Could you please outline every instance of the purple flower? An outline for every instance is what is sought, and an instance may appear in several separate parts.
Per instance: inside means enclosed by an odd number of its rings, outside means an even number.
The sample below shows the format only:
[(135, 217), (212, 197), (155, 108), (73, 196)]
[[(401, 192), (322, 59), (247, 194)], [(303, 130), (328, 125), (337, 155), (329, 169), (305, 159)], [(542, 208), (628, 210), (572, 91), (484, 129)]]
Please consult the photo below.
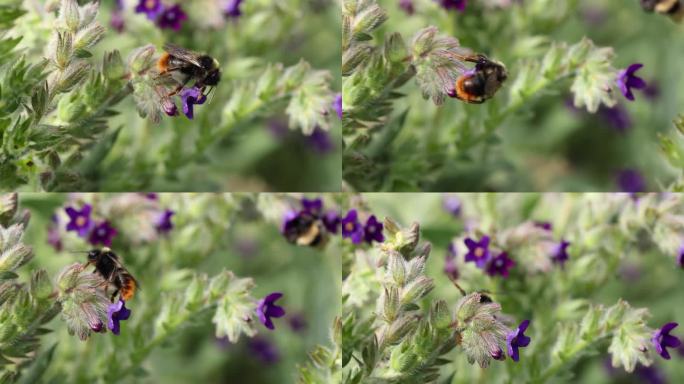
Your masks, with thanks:
[(551, 223), (547, 221), (536, 221), (532, 224), (534, 224), (534, 226), (545, 230), (547, 231), (551, 231), (552, 229), (552, 223)]
[(290, 317), (289, 320), (289, 324), (291, 329), (295, 332), (300, 332), (307, 328), (307, 323), (305, 318), (303, 314), (299, 313), (301, 314), (296, 314)]
[(459, 276), (459, 272), (457, 268), (456, 261), (457, 253), (456, 248), (453, 242), (448, 245), (443, 271), (451, 280), (456, 280)]
[(603, 119), (620, 133), (624, 133), (632, 126), (632, 122), (630, 116), (627, 111), (622, 104), (618, 104), (613, 107), (606, 107), (602, 106), (599, 110), (599, 114)]
[(63, 246), (59, 229), (58, 215), (52, 215), (52, 223), (48, 227), (47, 238), (47, 242), (59, 253), (63, 248)]
[(155, 227), (159, 233), (167, 233), (171, 231), (173, 227), (173, 223), (172, 223), (171, 219), (175, 212), (167, 209), (159, 215), (156, 222)]
[(677, 257), (677, 262), (680, 268), (684, 269), (684, 245), (682, 245), (679, 250), (679, 253)]
[(513, 361), (519, 361), (519, 348), (528, 346), (531, 340), (530, 338), (524, 335), (525, 330), (527, 329), (530, 322), (530, 320), (525, 320), (517, 327), (517, 329), (512, 331), (507, 334), (507, 346), (509, 355)]
[(646, 84), (644, 80), (634, 74), (638, 70), (644, 65), (640, 63), (634, 63), (627, 68), (619, 72), (617, 79), (617, 84), (619, 88), (622, 93), (627, 99), (631, 101), (635, 100), (634, 96), (631, 90), (633, 88), (638, 89), (642, 89), (646, 87)]
[(624, 169), (618, 174), (617, 181), (618, 186), (622, 192), (636, 193), (645, 191), (646, 187), (645, 182), (639, 171), (634, 169)]
[(358, 219), (357, 211), (353, 209), (347, 212), (347, 215), (341, 220), (342, 230), (342, 234), (343, 238), (350, 238), (354, 244), (358, 244), (361, 242), (364, 235), (364, 231), (362, 226)]
[(377, 218), (372, 214), (368, 219), (365, 225), (364, 229), (365, 241), (371, 244), (375, 241), (380, 243), (384, 241), (383, 230), (383, 224), (377, 220)]
[(163, 10), (163, 6), (160, 0), (139, 0), (139, 2), (135, 9), (135, 13), (146, 13), (148, 20), (155, 20), (160, 14)]
[(172, 99), (168, 98), (162, 100), (162, 108), (165, 113), (169, 116), (174, 116), (178, 115), (178, 111), (177, 107), (175, 103)]
[(303, 210), (317, 217), (321, 215), (323, 207), (323, 203), (320, 198), (312, 199), (302, 198), (301, 203)]
[(669, 334), (672, 330), (678, 326), (678, 323), (672, 322), (666, 324), (659, 329), (654, 332), (651, 340), (654, 346), (657, 353), (661, 355), (664, 359), (669, 360), (670, 356), (669, 352), (667, 351), (667, 347), (676, 348), (680, 346), (681, 344), (680, 340), (675, 336)]
[(399, 0), (399, 7), (403, 10), (409, 15), (411, 15), (414, 13), (415, 9), (414, 10), (413, 0)]
[(149, 200), (156, 201), (158, 200), (158, 194), (156, 193), (144, 193), (145, 198)]
[(242, 14), (240, 8), (241, 4), (243, 0), (227, 0), (224, 9), (224, 15), (234, 18), (238, 17)]
[(342, 99), (342, 95), (343, 94), (340, 93), (336, 94), (333, 103), (333, 108), (336, 112), (339, 118), (342, 119), (343, 115)]
[(464, 242), (468, 249), (468, 251), (465, 256), (465, 262), (471, 261), (475, 262), (478, 268), (483, 268), (486, 264), (490, 257), (489, 244), (490, 239), (489, 236), (483, 236), (479, 242), (474, 241), (470, 238), (466, 238)]
[(467, 4), (467, 0), (437, 0), (443, 8), (448, 10), (451, 9), (455, 9), (462, 12), (465, 8)]
[(130, 317), (131, 311), (125, 307), (125, 302), (119, 298), (119, 301), (110, 305), (109, 304), (107, 316), (108, 320), (108, 327), (112, 332), (113, 334), (118, 335), (120, 334), (120, 321), (126, 320)]
[(110, 20), (110, 26), (119, 33), (122, 33), (125, 27), (125, 21), (123, 16), (123, 12), (119, 10), (114, 10), (112, 13)]
[(89, 239), (90, 243), (94, 245), (101, 244), (107, 246), (111, 246), (112, 238), (118, 233), (116, 229), (111, 226), (109, 222), (105, 220), (94, 227), (90, 234)]
[(275, 305), (275, 301), (284, 295), (279, 292), (273, 292), (265, 297), (259, 301), (257, 305), (256, 312), (258, 316), (261, 323), (269, 329), (272, 330), (275, 328), (271, 318), (277, 318), (281, 317), (285, 315), (285, 311), (282, 307)]
[(66, 227), (66, 231), (76, 231), (80, 237), (85, 237), (88, 233), (92, 226), (92, 222), (90, 217), (92, 206), (88, 204), (85, 204), (80, 211), (79, 211), (72, 207), (66, 207), (65, 210), (70, 220)]
[(333, 210), (328, 210), (325, 214), (322, 219), (324, 225), (327, 230), (331, 233), (336, 234), (338, 230), (338, 226), (340, 225), (341, 219), (337, 211)]
[(506, 252), (501, 252), (501, 253), (487, 262), (485, 269), (486, 273), (491, 276), (500, 275), (504, 277), (509, 277), (509, 269), (513, 267), (516, 263), (511, 259), (509, 258)]
[(567, 252), (567, 248), (570, 244), (570, 242), (563, 240), (561, 242), (553, 246), (551, 253), (551, 257), (553, 262), (558, 263), (562, 265), (570, 258)]
[(271, 342), (265, 338), (260, 336), (255, 336), (249, 340), (248, 346), (254, 357), (255, 357), (262, 362), (268, 365), (273, 364), (279, 361), (280, 357), (279, 351), (275, 345)]
[(172, 29), (176, 31), (180, 30), (183, 21), (187, 19), (186, 13), (184, 12), (179, 4), (173, 5), (175, 6), (165, 8), (156, 20), (158, 26), (163, 29)]
[(458, 217), (461, 214), (462, 204), (461, 200), (457, 197), (453, 195), (446, 195), (443, 199), (443, 206), (444, 210), (453, 215)]
[(334, 149), (334, 145), (328, 132), (318, 127), (316, 127), (312, 133), (306, 137), (309, 144), (314, 151), (320, 154), (324, 154), (329, 152)]
[(206, 101), (206, 97), (199, 88), (194, 87), (190, 88), (186, 88), (181, 91), (180, 95), (182, 102), (182, 109), (184, 113), (188, 119), (193, 119), (194, 115), (194, 111), (193, 104), (201, 105)]

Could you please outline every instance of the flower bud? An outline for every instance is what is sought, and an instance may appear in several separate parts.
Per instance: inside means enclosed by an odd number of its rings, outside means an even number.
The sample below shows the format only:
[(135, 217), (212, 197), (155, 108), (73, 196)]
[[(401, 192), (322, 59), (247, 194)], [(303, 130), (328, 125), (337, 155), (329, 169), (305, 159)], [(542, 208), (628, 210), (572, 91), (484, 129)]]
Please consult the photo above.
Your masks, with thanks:
[(447, 329), (452, 323), (452, 317), (451, 313), (448, 308), (447, 303), (443, 300), (437, 300), (433, 305), (430, 312), (430, 323), (432, 327), (439, 330), (443, 329)]
[(93, 24), (79, 31), (76, 36), (74, 44), (74, 50), (83, 49), (87, 49), (93, 46), (103, 38), (105, 30), (101, 25), (97, 24)]
[(30, 285), (30, 292), (32, 297), (40, 301), (48, 298), (52, 292), (52, 285), (46, 271), (41, 269), (33, 273)]
[(385, 326), (384, 338), (383, 343), (386, 345), (393, 345), (398, 343), (407, 335), (414, 330), (415, 330), (419, 322), (419, 316), (411, 315), (407, 315), (398, 319), (391, 324)]
[(195, 275), (185, 291), (185, 307), (192, 308), (196, 306), (201, 303), (203, 296), (204, 290), (207, 283), (207, 279), (206, 275)]
[(397, 288), (385, 288), (384, 292), (379, 301), (381, 306), (382, 314), (383, 319), (388, 323), (392, 323), (397, 317), (399, 310), (400, 305), (399, 298), (399, 293)]
[(64, 71), (68, 65), (71, 60), (73, 49), (73, 41), (72, 34), (67, 32), (58, 32), (56, 36), (56, 44), (54, 56), (54, 61), (56, 66)]
[(149, 69), (152, 65), (154, 61), (153, 56), (156, 50), (154, 46), (150, 44), (139, 48), (133, 51), (130, 55), (128, 59), (128, 65), (131, 72), (136, 73), (140, 73), (145, 71)]
[(33, 256), (31, 247), (21, 244), (17, 244), (5, 249), (0, 254), (0, 272), (11, 271), (15, 270), (29, 261)]
[(425, 269), (426, 261), (424, 257), (418, 257), (411, 260), (407, 263), (406, 270), (406, 276), (405, 280), (408, 282), (411, 282), (419, 276), (423, 274)]
[(69, 66), (61, 75), (55, 87), (55, 92), (66, 92), (75, 86), (85, 78), (88, 74), (91, 68), (90, 64), (83, 61), (80, 61)]
[(406, 281), (406, 269), (404, 260), (402, 256), (397, 252), (392, 251), (389, 255), (388, 263), (387, 267), (395, 283), (399, 286), (403, 286)]
[(413, 303), (419, 300), (429, 293), (434, 287), (434, 283), (432, 279), (425, 276), (420, 276), (410, 283), (404, 288), (402, 292), (403, 294), (401, 300), (402, 305)]
[(343, 53), (342, 60), (342, 64), (341, 68), (343, 76), (348, 76), (352, 74), (355, 69), (369, 57), (372, 51), (371, 47), (367, 45), (359, 45), (357, 46), (353, 46), (348, 49)]
[(97, 15), (99, 9), (100, 3), (99, 1), (94, 1), (84, 5), (80, 7), (80, 24), (79, 28), (83, 28), (91, 24), (95, 19)]
[(393, 33), (386, 40), (384, 48), (384, 54), (387, 60), (391, 63), (401, 63), (405, 60), (408, 55), (407, 47), (403, 39), (399, 33)]
[(391, 369), (398, 372), (405, 373), (410, 372), (414, 370), (417, 362), (418, 362), (418, 358), (415, 353), (413, 353), (408, 343), (404, 348), (400, 347), (394, 348), (391, 354), (389, 364)]
[(80, 24), (80, 17), (78, 5), (76, 0), (62, 0), (60, 11), (60, 15), (63, 21), (66, 26), (70, 31), (75, 33), (77, 31)]
[(370, 3), (370, 5), (363, 10), (356, 14), (353, 26), (352, 32), (355, 38), (361, 40), (368, 40), (367, 35), (377, 28), (386, 21), (388, 17), (386, 12), (379, 6), (375, 3)]

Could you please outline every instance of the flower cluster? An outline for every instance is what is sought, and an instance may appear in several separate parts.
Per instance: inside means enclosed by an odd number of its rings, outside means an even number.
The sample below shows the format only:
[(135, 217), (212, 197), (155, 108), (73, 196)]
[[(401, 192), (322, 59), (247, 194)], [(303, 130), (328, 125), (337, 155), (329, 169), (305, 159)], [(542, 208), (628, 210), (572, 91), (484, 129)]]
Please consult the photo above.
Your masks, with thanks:
[(139, 2), (135, 9), (135, 13), (142, 13), (146, 15), (148, 19), (154, 21), (159, 28), (164, 29), (173, 29), (175, 32), (180, 30), (183, 22), (187, 19), (187, 15), (182, 8), (180, 4), (175, 4), (171, 6), (163, 4), (161, 0), (139, 0)]
[(491, 276), (499, 275), (503, 277), (509, 277), (509, 270), (516, 264), (512, 259), (508, 257), (508, 253), (504, 251), (498, 252), (497, 256), (493, 256), (493, 252), (489, 249), (490, 241), (490, 237), (485, 235), (478, 242), (470, 238), (466, 238), (464, 242), (469, 251), (465, 256), (465, 262), (474, 262), (477, 267), (484, 270)]
[(364, 241), (369, 244), (373, 244), (373, 241), (380, 243), (384, 242), (383, 227), (383, 223), (377, 220), (376, 215), (370, 215), (366, 220), (365, 224), (361, 224), (356, 209), (352, 209), (347, 212), (344, 218), (341, 219), (342, 233), (342, 238), (348, 238), (355, 244), (359, 244)]

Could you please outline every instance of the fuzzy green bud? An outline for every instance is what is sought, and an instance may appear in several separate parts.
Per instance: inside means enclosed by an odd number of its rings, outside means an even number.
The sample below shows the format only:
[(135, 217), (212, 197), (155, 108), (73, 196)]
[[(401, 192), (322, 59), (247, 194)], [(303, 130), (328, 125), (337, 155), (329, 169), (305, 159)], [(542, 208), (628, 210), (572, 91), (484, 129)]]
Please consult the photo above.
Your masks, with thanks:
[(392, 323), (396, 319), (399, 312), (400, 303), (399, 296), (399, 292), (397, 288), (385, 288), (383, 295), (380, 298), (380, 304), (382, 311), (382, 317), (386, 323)]
[(433, 305), (430, 312), (430, 324), (436, 329), (440, 330), (449, 328), (452, 322), (452, 316), (447, 304), (444, 300), (437, 300)]
[(428, 294), (434, 287), (434, 283), (432, 279), (425, 276), (420, 276), (411, 282), (403, 289), (401, 301), (402, 305), (413, 303), (419, 300)]
[(138, 48), (131, 53), (128, 59), (128, 65), (131, 72), (136, 73), (140, 73), (148, 70), (152, 65), (154, 61), (153, 56), (156, 50), (154, 46), (150, 44), (142, 47)]
[(6, 224), (15, 214), (17, 210), (18, 204), (18, 193), (0, 194), (0, 225)]
[(57, 32), (56, 39), (56, 44), (55, 51), (53, 59), (57, 67), (63, 70), (67, 67), (71, 60), (73, 49), (73, 35), (68, 32)]
[(394, 282), (399, 286), (403, 286), (406, 282), (406, 268), (404, 260), (402, 256), (397, 252), (392, 251), (389, 255), (387, 267)]
[(17, 269), (21, 266), (28, 262), (32, 257), (32, 251), (31, 247), (21, 244), (17, 244), (13, 246), (3, 250), (0, 254), (0, 272), (13, 271)]
[(85, 78), (88, 74), (92, 66), (88, 62), (80, 61), (71, 65), (61, 74), (59, 79), (55, 87), (55, 92), (66, 92), (75, 86)]
[(39, 301), (43, 300), (48, 298), (52, 292), (52, 285), (46, 271), (41, 269), (34, 273), (31, 279), (30, 286), (30, 290), (31, 296)]
[(76, 0), (62, 0), (60, 10), (60, 14), (61, 18), (65, 25), (70, 31), (75, 33), (78, 29), (80, 24), (80, 17), (78, 5)]
[(386, 345), (393, 345), (401, 341), (403, 338), (414, 330), (415, 330), (419, 322), (419, 316), (410, 315), (406, 315), (398, 319), (391, 324), (385, 326), (385, 330), (383, 343)]
[(87, 49), (93, 46), (103, 38), (105, 30), (101, 25), (97, 24), (91, 24), (91, 25), (79, 31), (76, 36), (74, 44), (74, 49)]

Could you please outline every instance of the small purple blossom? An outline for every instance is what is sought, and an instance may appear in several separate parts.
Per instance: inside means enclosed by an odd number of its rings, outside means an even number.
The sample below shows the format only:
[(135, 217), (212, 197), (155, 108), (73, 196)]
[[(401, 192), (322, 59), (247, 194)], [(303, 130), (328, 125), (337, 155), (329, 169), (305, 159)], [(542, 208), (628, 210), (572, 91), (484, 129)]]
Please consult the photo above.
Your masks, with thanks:
[(80, 237), (85, 237), (88, 233), (92, 226), (92, 221), (90, 215), (93, 207), (89, 204), (85, 204), (80, 211), (72, 207), (66, 207), (65, 210), (70, 220), (66, 227), (66, 231), (76, 231)]
[(471, 261), (475, 262), (476, 266), (479, 268), (483, 268), (486, 264), (490, 257), (489, 244), (490, 240), (489, 236), (483, 236), (478, 243), (470, 238), (466, 238), (464, 242), (468, 249), (468, 251), (465, 256), (465, 262)]
[(412, 16), (415, 11), (413, 3), (413, 0), (399, 0), (399, 7), (407, 14)]
[(295, 332), (300, 332), (307, 328), (308, 325), (306, 320), (303, 314), (302, 315), (301, 313), (290, 316), (289, 321), (290, 328)]
[(255, 336), (249, 340), (248, 347), (251, 352), (253, 356), (262, 362), (268, 365), (276, 363), (280, 360), (280, 354), (275, 344), (263, 337), (259, 336)]
[(485, 270), (488, 275), (493, 276), (499, 275), (505, 277), (509, 277), (509, 269), (513, 267), (516, 263), (511, 259), (509, 258), (507, 252), (501, 252), (500, 254), (488, 261), (486, 265)]
[(175, 31), (179, 31), (182, 25), (182, 22), (187, 19), (187, 15), (178, 3), (172, 6), (165, 8), (162, 12), (156, 19), (157, 24), (160, 28), (165, 29), (172, 29)]
[(620, 171), (617, 177), (617, 184), (622, 192), (634, 193), (643, 192), (646, 190), (646, 185), (644, 180), (642, 176), (638, 170), (632, 169), (625, 169)]
[(448, 10), (453, 9), (455, 9), (461, 12), (464, 11), (467, 4), (467, 0), (436, 0), (443, 8)]
[(327, 131), (320, 128), (321, 127), (316, 127), (310, 135), (306, 136), (308, 143), (312, 149), (316, 152), (320, 154), (325, 154), (331, 152), (335, 147), (331, 139), (330, 135)]
[(109, 305), (107, 314), (108, 322), (108, 327), (112, 332), (113, 334), (118, 335), (120, 334), (120, 321), (126, 320), (130, 317), (131, 311), (125, 307), (125, 302), (120, 299), (115, 303)]
[(135, 9), (135, 13), (142, 13), (146, 14), (147, 18), (150, 20), (156, 20), (157, 18), (163, 10), (163, 6), (160, 0), (139, 0), (139, 2)]
[(166, 233), (170, 232), (173, 228), (172, 217), (175, 213), (174, 211), (167, 209), (159, 215), (155, 224), (155, 227), (159, 233)]
[(184, 113), (188, 119), (193, 119), (194, 115), (194, 110), (193, 106), (202, 104), (206, 101), (206, 97), (199, 88), (194, 87), (190, 88), (186, 88), (181, 91), (180, 95), (182, 102), (182, 109)]
[(342, 95), (343, 94), (340, 93), (336, 94), (333, 103), (333, 108), (336, 112), (339, 118), (341, 119), (343, 118)]
[(63, 248), (61, 236), (59, 229), (59, 221), (57, 215), (52, 215), (52, 221), (48, 227), (47, 238), (47, 242), (59, 253)]
[(639, 63), (634, 63), (627, 68), (619, 72), (617, 79), (617, 84), (619, 88), (622, 93), (628, 100), (633, 101), (635, 100), (634, 96), (632, 93), (632, 88), (638, 89), (642, 89), (646, 87), (645, 81), (639, 77), (635, 75), (636, 71), (643, 67), (643, 64)]
[(282, 307), (275, 305), (275, 302), (283, 296), (283, 294), (279, 292), (273, 292), (265, 297), (259, 301), (257, 305), (256, 312), (259, 318), (260, 322), (270, 330), (274, 330), (275, 328), (271, 318), (277, 318), (281, 317), (285, 315), (285, 311)]
[(617, 104), (613, 107), (607, 107), (601, 106), (598, 112), (600, 116), (618, 132), (621, 133), (625, 133), (632, 125), (632, 121), (628, 112), (622, 104)]
[(357, 211), (353, 209), (347, 212), (347, 215), (341, 220), (342, 230), (342, 234), (343, 238), (350, 238), (354, 244), (360, 244), (364, 236), (364, 231), (363, 227), (359, 221)]
[(681, 344), (680, 340), (676, 336), (670, 335), (671, 331), (678, 326), (679, 323), (671, 322), (666, 324), (659, 329), (654, 332), (651, 340), (654, 346), (657, 353), (662, 357), (667, 360), (671, 359), (669, 352), (667, 351), (667, 347), (674, 348), (678, 348)]
[(453, 195), (446, 195), (443, 199), (443, 207), (445, 211), (457, 217), (460, 216), (462, 208), (462, 204), (461, 200), (457, 197)]
[(242, 15), (242, 13), (240, 9), (241, 3), (242, 5), (243, 0), (227, 0), (225, 3), (224, 11), (224, 15), (228, 16), (226, 17), (236, 18)]
[(111, 246), (112, 238), (118, 234), (116, 229), (110, 225), (109, 221), (105, 220), (94, 227), (90, 234), (89, 238), (89, 242), (94, 245), (101, 244), (107, 246)]
[(560, 243), (556, 244), (552, 247), (551, 256), (552, 261), (559, 264), (564, 265), (569, 258), (567, 251), (567, 249), (570, 244), (571, 243), (567, 241), (563, 240)]
[(452, 280), (456, 280), (459, 276), (459, 272), (456, 263), (457, 251), (454, 243), (452, 242), (448, 246), (443, 269), (444, 273)]
[(317, 217), (321, 215), (323, 207), (323, 201), (319, 198), (312, 199), (302, 198), (301, 203), (303, 210)]
[(530, 320), (524, 320), (516, 329), (512, 331), (507, 334), (507, 342), (508, 354), (513, 361), (519, 361), (519, 348), (528, 346), (531, 340), (530, 337), (525, 336), (524, 333), (529, 326)]
[(328, 210), (323, 216), (322, 220), (324, 225), (328, 232), (336, 234), (338, 230), (338, 226), (341, 224), (341, 219), (338, 212), (334, 210)]
[(384, 241), (383, 228), (383, 223), (378, 221), (374, 215), (371, 215), (368, 219), (365, 225), (364, 229), (364, 233), (365, 241), (370, 244), (375, 241), (380, 243)]

